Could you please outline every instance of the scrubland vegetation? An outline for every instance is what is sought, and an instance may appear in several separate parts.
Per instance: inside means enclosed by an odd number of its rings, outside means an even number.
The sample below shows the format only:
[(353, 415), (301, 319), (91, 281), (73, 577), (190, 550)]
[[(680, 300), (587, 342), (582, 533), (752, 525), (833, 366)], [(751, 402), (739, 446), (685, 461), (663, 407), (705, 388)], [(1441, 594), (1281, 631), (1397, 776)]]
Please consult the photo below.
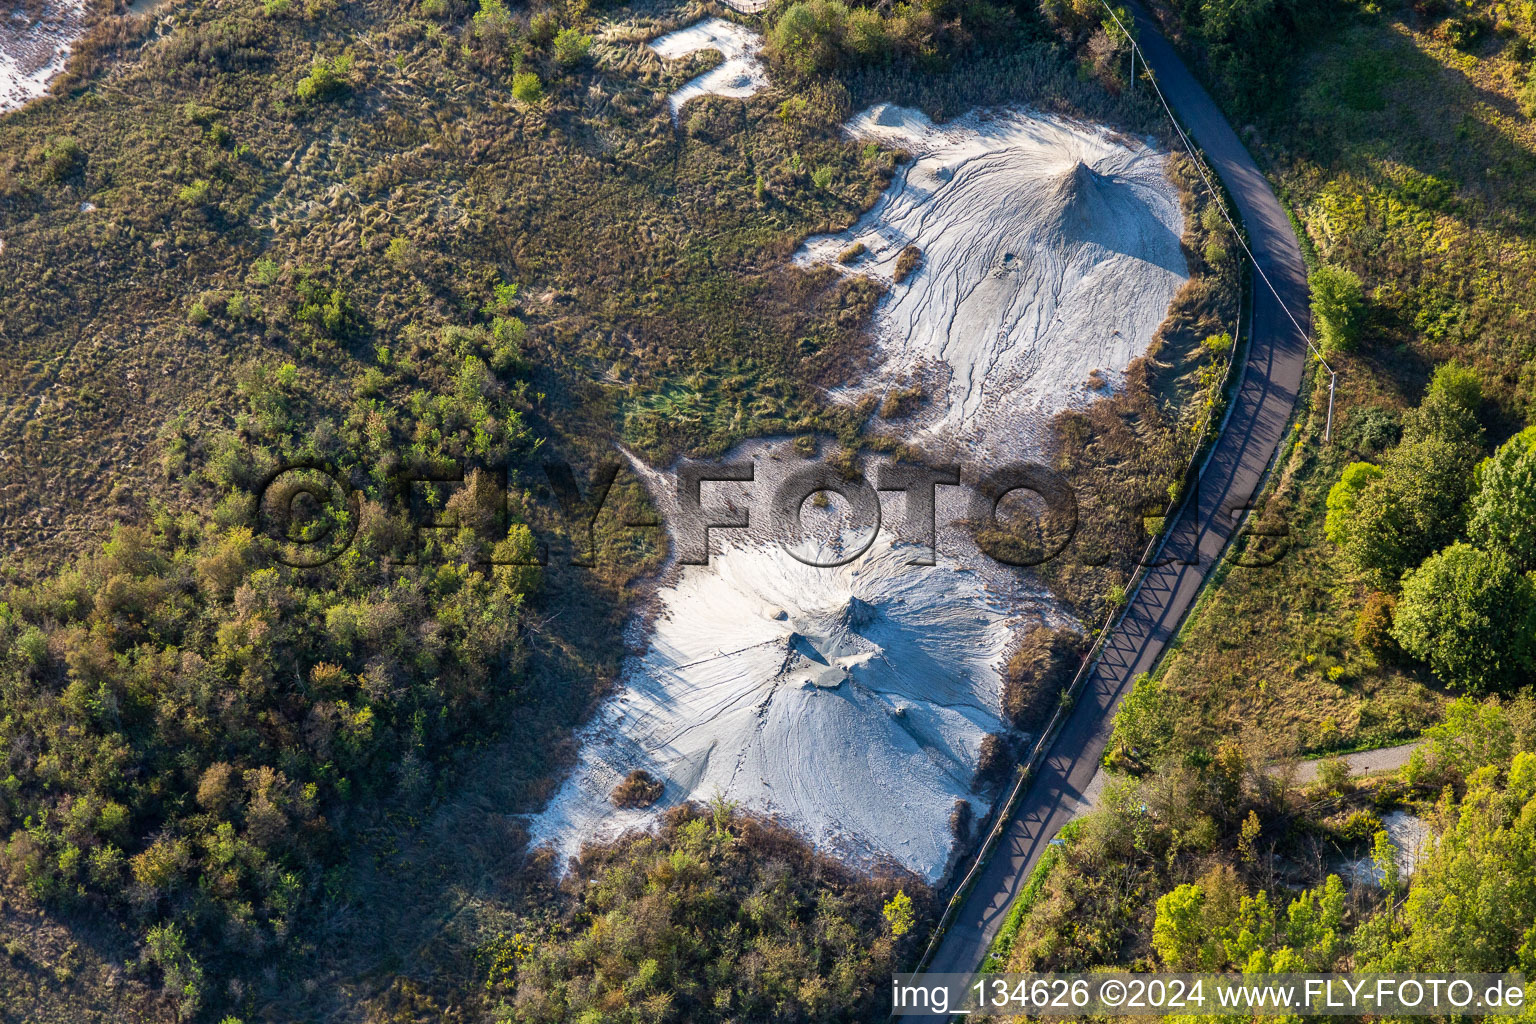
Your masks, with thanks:
[[(1170, 703), (1204, 709), (1181, 719), (1172, 749), (1205, 749), (1248, 728), (1276, 737), (1275, 753), (1341, 750), (1411, 737), (1437, 717), (1448, 690), (1516, 690), (1532, 682), (1521, 617), (1528, 590), (1518, 531), (1493, 526), (1530, 497), (1518, 466), (1531, 411), (1529, 367), (1536, 344), (1527, 319), (1514, 313), (1531, 302), (1532, 198), (1525, 184), (1536, 167), (1536, 126), (1517, 106), (1531, 63), (1531, 29), (1518, 10), (1498, 5), (1290, 5), (1232, 6), (1233, 20), (1210, 6), (1160, 7), (1164, 22), (1221, 100), (1244, 118), (1248, 142), (1299, 219), (1311, 263), (1315, 330), (1338, 374), (1331, 441), (1324, 443), (1326, 385), (1315, 388), (1271, 483), (1256, 533), (1285, 534), (1247, 540), (1241, 565), (1225, 566), (1154, 683)], [(1239, 50), (1262, 62), (1274, 49), (1242, 45), (1278, 23), (1313, 40), (1290, 69), (1275, 63), (1262, 92), (1227, 71)]]
[[(1099, 810), (1075, 823), (1033, 880), (997, 954), (1017, 970), (1124, 963), (1151, 970), (1523, 970), (1530, 964), (1533, 735), (1530, 549), (1525, 511), (1536, 494), (1530, 472), (1534, 336), (1521, 310), (1530, 304), (1536, 128), (1529, 118), (1533, 27), (1523, 6), (1498, 4), (1166, 3), (1151, 6), (1224, 106), (1296, 215), (1312, 272), (1314, 333), (1339, 375), (1331, 439), (1325, 440), (1327, 377), (1306, 394), (1252, 528), (1209, 587), (1156, 674), (1142, 678), (1120, 710), (1107, 762), (1114, 772)], [(1401, 771), (1353, 781), (1342, 760), (1323, 760), (1314, 783), (1298, 785), (1284, 760), (1422, 737), (1424, 742)], [(1399, 810), (1418, 815), (1434, 833), (1410, 878), (1399, 871), (1382, 819)], [(1261, 44), (1276, 37), (1306, 40), (1299, 52)], [(1074, 14), (1064, 5), (1057, 20), (1072, 35)]]
[[(544, 460), (570, 458), (579, 480), (620, 441), (654, 460), (718, 451), (746, 433), (832, 434), (852, 453), (867, 410), (826, 404), (820, 396), (859, 363), (876, 287), (784, 265), (803, 236), (847, 226), (889, 182), (899, 155), (842, 139), (840, 120), (873, 98), (920, 104), (936, 117), (1006, 100), (1145, 131), (1154, 111), (1119, 94), (1118, 61), (1080, 72), (1030, 8), (936, 3), (892, 11), (819, 2), (781, 5), (764, 15), (775, 86), (748, 101), (701, 99), (674, 130), (664, 98), (709, 57), (663, 66), (641, 44), (705, 9), (634, 5), (170, 0), (139, 17), (102, 6), (54, 96), (0, 121), (0, 272), (27, 287), (0, 288), (0, 445), (26, 468), (0, 483), (0, 513), (10, 542), (0, 603), (1, 993), (38, 1019), (566, 1020), (868, 1019), (885, 973), (909, 960), (930, 916), (927, 891), (910, 877), (855, 877), (776, 828), (726, 807), (676, 812), (659, 835), (591, 852), (563, 884), (526, 847), (517, 815), (537, 809), (573, 752), (572, 732), (614, 680), (632, 585), (659, 557), (636, 484), (622, 476), (595, 531), (596, 567), (568, 565), (582, 534)], [(1193, 206), (1202, 272), (1161, 352), (1119, 404), (1063, 422), (1064, 467), (1086, 479), (1134, 455), (1137, 487), (1157, 489), (1188, 446), (1174, 401), (1214, 358), (1198, 342), (1224, 325), (1234, 262)], [(1108, 560), (1060, 582), (1089, 611), (1142, 535), (1140, 509), (1113, 517)], [(652, 799), (648, 780), (633, 780), (618, 800)]]
[[(1526, 970), (1530, 962), (1529, 928), (1536, 911), (1536, 889), (1525, 866), (1536, 843), (1532, 825), (1536, 786), (1532, 700), (1529, 694), (1504, 702), (1458, 698), (1400, 774), (1354, 783), (1341, 762), (1325, 763), (1316, 782), (1302, 788), (1285, 772), (1267, 771), (1236, 743), (1224, 745), (1211, 762), (1196, 765), (1168, 762), (1140, 778), (1110, 784), (1100, 809), (1064, 832), (1065, 845), (1032, 883), (1007, 961), (1013, 970), (1075, 969), (1114, 962), (1148, 970), (1271, 972), (1345, 970)], [(1420, 851), (1412, 878), (1403, 877), (1380, 818), (1399, 809), (1423, 815), (1438, 838)], [(1364, 865), (1372, 880), (1340, 878), (1340, 869), (1349, 861)]]
[(630, 839), (586, 857), (565, 884), (574, 894), (570, 920), (553, 922), (544, 934), (524, 933), (489, 947), (487, 989), (513, 1019), (543, 1022), (602, 1019), (645, 1021), (866, 1020), (883, 1012), (888, 975), (910, 956), (917, 926), (929, 921), (929, 907), (891, 879), (867, 879), (829, 859), (812, 854), (801, 839), (768, 822), (735, 814), (719, 802), (707, 811), (682, 807), (669, 813), (658, 835)]

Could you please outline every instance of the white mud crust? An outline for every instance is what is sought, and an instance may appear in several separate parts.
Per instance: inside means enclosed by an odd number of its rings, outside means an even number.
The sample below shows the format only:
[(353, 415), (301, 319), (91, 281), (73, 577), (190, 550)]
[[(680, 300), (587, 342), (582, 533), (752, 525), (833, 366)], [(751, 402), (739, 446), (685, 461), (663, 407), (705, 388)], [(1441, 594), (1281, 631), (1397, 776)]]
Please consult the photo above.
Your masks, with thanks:
[[(891, 860), (933, 881), (943, 874), (954, 842), (948, 820), (957, 801), (969, 801), (978, 817), (987, 807), (973, 787), (982, 739), (1004, 730), (999, 669), (1020, 623), (1065, 622), (1047, 593), (979, 554), (963, 528), (969, 489), (942, 485), (936, 489), (936, 555), (927, 537), (909, 533), (903, 492), (882, 492), (880, 526), (854, 522), (843, 498), (804, 502), (799, 513), (807, 536), (837, 539), (810, 553), (780, 541), (771, 525), (772, 494), (780, 481), (809, 464), (789, 453), (787, 442), (754, 442), (730, 454), (755, 462), (751, 484), (704, 484), (703, 507), (748, 509), (751, 527), (713, 530), (710, 564), (670, 566), (616, 696), (607, 701), (583, 735), (579, 764), (532, 828), (535, 841), (552, 843), (564, 860), (586, 841), (605, 841), (652, 822), (664, 807), (720, 795), (776, 817), (826, 851), (859, 865)], [(648, 809), (616, 809), (609, 798), (615, 786), (639, 768), (667, 786), (659, 804)], [(672, 474), (646, 473), (666, 521), (674, 521)], [(867, 546), (862, 554), (840, 567), (807, 566), (788, 549), (829, 563)], [(913, 565), (931, 554), (936, 565)]]
[[(1406, 881), (1428, 857), (1438, 840), (1426, 820), (1407, 812), (1399, 810), (1382, 815), (1381, 821), (1391, 843), (1399, 878)], [(1342, 861), (1339, 872), (1353, 885), (1381, 886), (1385, 881), (1384, 872), (1374, 862), (1371, 855)]]
[(44, 94), (51, 79), (63, 70), (73, 44), (84, 28), (85, 0), (58, 0), (39, 5), (39, 13), (30, 13), (27, 4), (0, 4), (0, 113), (15, 109)]
[[(1129, 362), (1144, 353), (1189, 272), (1180, 244), (1183, 222), (1177, 190), (1165, 175), (1166, 156), (1143, 143), (1098, 128), (1021, 110), (977, 111), (939, 126), (916, 110), (881, 104), (862, 113), (847, 124), (851, 136), (904, 150), (913, 157), (873, 209), (846, 232), (811, 239), (795, 257), (800, 264), (825, 263), (879, 280), (891, 289), (876, 311), (881, 370), (851, 390), (862, 394), (902, 377), (920, 376), (942, 390), (924, 427), (945, 448), (994, 456), (1030, 450), (1052, 415), (1120, 385)], [(897, 263), (908, 246), (920, 252), (915, 270), (898, 282)]]
[(658, 37), (648, 46), (664, 60), (675, 60), (700, 50), (711, 49), (720, 52), (725, 59), (719, 66), (691, 80), (667, 98), (674, 122), (678, 121), (685, 103), (697, 97), (708, 94), (741, 98), (753, 95), (768, 84), (766, 67), (758, 56), (763, 42), (758, 34), (737, 24), (718, 18), (709, 18), (686, 28)]

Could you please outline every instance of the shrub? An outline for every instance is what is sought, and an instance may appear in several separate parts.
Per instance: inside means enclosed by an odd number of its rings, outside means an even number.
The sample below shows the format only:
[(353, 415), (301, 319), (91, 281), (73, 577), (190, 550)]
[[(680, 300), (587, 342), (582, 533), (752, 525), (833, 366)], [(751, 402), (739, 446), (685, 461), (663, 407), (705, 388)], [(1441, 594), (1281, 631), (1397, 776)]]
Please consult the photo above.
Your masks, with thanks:
[(175, 925), (168, 924), (150, 928), (146, 944), (149, 957), (161, 970), (167, 991), (176, 999), (179, 1018), (191, 1018), (195, 1015), (203, 1000), (203, 970), (188, 949), (185, 937)]
[(962, 842), (969, 838), (974, 815), (970, 802), (964, 799), (959, 799), (954, 802), (949, 822), (951, 833), (956, 840)]
[(1396, 645), (1390, 633), (1397, 601), (1393, 595), (1379, 591), (1369, 594), (1356, 619), (1353, 633), (1355, 644), (1380, 656), (1395, 651)]
[(519, 103), (531, 105), (540, 101), (543, 97), (543, 87), (538, 75), (531, 71), (525, 71), (514, 74), (512, 82), (512, 95)]
[(185, 205), (197, 207), (206, 205), (210, 200), (212, 193), (212, 185), (207, 179), (197, 179), (191, 183), (184, 186), (178, 191), (178, 200)]
[(555, 59), (561, 66), (572, 67), (582, 62), (588, 55), (592, 42), (592, 37), (581, 33), (573, 28), (566, 28), (561, 30), (554, 36), (553, 43)]
[(1382, 479), (1385, 475), (1381, 467), (1371, 463), (1355, 462), (1346, 467), (1340, 479), (1329, 491), (1326, 501), (1325, 534), (1328, 540), (1337, 545), (1345, 544), (1350, 518), (1355, 511), (1361, 494), (1372, 482)]
[(916, 245), (909, 245), (902, 250), (898, 257), (893, 276), (895, 283), (900, 284), (917, 269), (921, 261), (921, 250)]
[(1233, 339), (1230, 333), (1224, 332), (1206, 337), (1201, 343), (1203, 351), (1212, 357), (1222, 356), (1230, 353), (1233, 347)]
[(341, 97), (352, 88), (351, 78), (354, 68), (354, 57), (350, 54), (342, 54), (330, 59), (320, 58), (315, 61), (309, 74), (298, 82), (295, 92), (298, 99), (308, 102), (321, 102)]
[(1443, 23), (1442, 30), (1446, 39), (1451, 45), (1461, 49), (1470, 49), (1482, 39), (1490, 27), (1489, 20), (1477, 14), (1467, 14), (1450, 17)]
[(914, 915), (912, 901), (903, 890), (898, 890), (897, 894), (883, 907), (883, 915), (889, 925), (892, 936), (898, 938), (910, 931), (914, 923)]
[[(550, 908), (533, 907), (535, 916), (522, 935), (505, 936), (499, 944), (517, 950), (511, 957), (492, 957), (487, 987), (516, 1007), (516, 1020), (534, 1024), (623, 1019), (698, 1024), (752, 1021), (868, 1021), (888, 1012), (881, 998), (890, 970), (916, 952), (909, 947), (929, 917), (929, 895), (917, 879), (871, 878), (815, 853), (801, 840), (772, 823), (719, 808), (714, 812), (686, 805), (668, 812), (656, 833), (632, 837), (613, 847), (590, 849), (576, 866), (576, 906), (551, 928)], [(730, 978), (729, 993), (703, 982), (712, 978)]]
[(841, 251), (838, 256), (838, 262), (845, 265), (852, 263), (867, 252), (867, 248), (861, 241)]
[(1340, 828), (1340, 834), (1346, 840), (1353, 843), (1367, 842), (1373, 839), (1376, 833), (1383, 828), (1379, 818), (1368, 810), (1357, 810), (1348, 817)]
[(1317, 785), (1323, 790), (1331, 793), (1348, 794), (1354, 790), (1348, 763), (1342, 757), (1330, 757), (1321, 760), (1317, 767)]
[(43, 174), (45, 180), (56, 183), (62, 182), (83, 172), (87, 159), (84, 149), (77, 140), (71, 137), (50, 137), (45, 144), (42, 155), (44, 163)]
[(836, 66), (849, 8), (839, 0), (801, 0), (786, 7), (769, 32), (767, 42), (770, 55), (795, 72), (804, 75), (830, 70)]
[(32, 668), (42, 668), (48, 661), (48, 647), (46, 634), (35, 626), (29, 626), (20, 633), (14, 645), (14, 650), (17, 657)]
[(559, 22), (554, 11), (544, 10), (532, 16), (529, 22), (528, 35), (529, 42), (535, 46), (542, 48), (550, 45), (560, 30)]
[(254, 261), (251, 268), (251, 275), (257, 284), (264, 287), (269, 287), (277, 283), (282, 267), (273, 259), (262, 257)]
[(1358, 341), (1364, 324), (1365, 308), (1363, 288), (1359, 277), (1349, 270), (1331, 266), (1321, 266), (1309, 279), (1312, 296), (1312, 311), (1317, 322), (1317, 332), (1323, 352), (1350, 351)]
[(1007, 735), (1000, 733), (992, 733), (983, 737), (980, 747), (975, 782), (976, 789), (983, 789), (1000, 785), (1007, 780), (1016, 763)]
[(1375, 404), (1352, 413), (1341, 432), (1341, 440), (1350, 447), (1369, 454), (1378, 453), (1398, 443), (1402, 435), (1402, 427), (1398, 417), (1389, 409)]
[(880, 417), (888, 420), (895, 419), (908, 414), (921, 404), (925, 393), (920, 385), (915, 384), (904, 388), (895, 388), (889, 391), (881, 403), (878, 412)]
[(1030, 729), (1042, 726), (1077, 669), (1084, 642), (1082, 635), (1070, 630), (1038, 626), (1026, 632), (1006, 665), (1003, 686), (1003, 709), (1008, 721), (1017, 728)]
[(414, 261), (414, 248), (409, 239), (401, 237), (394, 237), (387, 246), (385, 253), (386, 258), (396, 269), (404, 271), (410, 268)]
[(610, 799), (614, 806), (621, 809), (650, 807), (659, 800), (665, 789), (665, 784), (642, 769), (635, 769), (611, 792)]
[(859, 7), (849, 11), (842, 41), (844, 48), (867, 61), (873, 62), (888, 57), (892, 49), (891, 33), (879, 13), (869, 8)]

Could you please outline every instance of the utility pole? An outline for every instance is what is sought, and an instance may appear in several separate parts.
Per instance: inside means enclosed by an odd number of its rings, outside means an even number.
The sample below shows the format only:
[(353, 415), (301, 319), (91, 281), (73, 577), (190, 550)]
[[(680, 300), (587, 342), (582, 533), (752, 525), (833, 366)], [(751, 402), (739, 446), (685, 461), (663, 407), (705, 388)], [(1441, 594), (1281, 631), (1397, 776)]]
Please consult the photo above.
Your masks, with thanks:
[(1324, 442), (1329, 441), (1331, 436), (1331, 425), (1333, 410), (1334, 393), (1336, 380), (1336, 371), (1330, 370), (1330, 379), (1329, 402), (1325, 427)]

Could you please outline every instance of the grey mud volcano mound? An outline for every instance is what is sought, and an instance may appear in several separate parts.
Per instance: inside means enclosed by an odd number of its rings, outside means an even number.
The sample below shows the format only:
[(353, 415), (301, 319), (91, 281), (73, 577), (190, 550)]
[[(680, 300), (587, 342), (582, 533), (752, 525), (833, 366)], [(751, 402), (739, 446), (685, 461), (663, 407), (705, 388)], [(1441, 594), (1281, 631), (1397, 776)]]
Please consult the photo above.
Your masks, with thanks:
[[(1144, 351), (1189, 272), (1179, 243), (1184, 224), (1176, 190), (1165, 174), (1165, 156), (1145, 144), (1062, 119), (1012, 110), (973, 113), (940, 126), (904, 107), (878, 106), (850, 121), (850, 134), (904, 149), (915, 157), (873, 209), (848, 231), (810, 240), (796, 258), (803, 263), (823, 262), (888, 283), (890, 290), (878, 311), (882, 369), (852, 391), (875, 390), (914, 372), (938, 379), (944, 391), (928, 430), (952, 447), (1001, 457), (1031, 453), (1049, 415), (1089, 399), (1090, 374), (1116, 385), (1127, 365)], [(911, 246), (922, 252), (918, 269), (906, 277), (895, 271), (901, 252)], [(845, 265), (837, 257), (860, 243), (867, 254)]]

